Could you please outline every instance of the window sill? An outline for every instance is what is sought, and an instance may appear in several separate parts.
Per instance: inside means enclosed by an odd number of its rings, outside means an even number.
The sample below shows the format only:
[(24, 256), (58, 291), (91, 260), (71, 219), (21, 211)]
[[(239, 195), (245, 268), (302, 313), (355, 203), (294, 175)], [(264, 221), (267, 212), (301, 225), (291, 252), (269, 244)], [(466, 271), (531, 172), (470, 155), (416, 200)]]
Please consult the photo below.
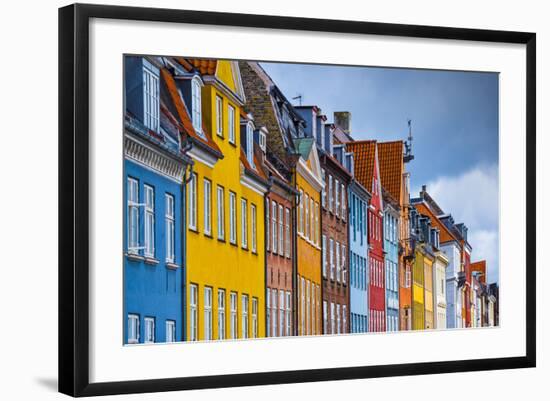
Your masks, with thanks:
[(166, 262), (166, 268), (170, 269), (171, 270), (176, 270), (181, 266), (177, 264), (172, 262)]
[(193, 233), (198, 234), (199, 232), (197, 228), (189, 227), (188, 226), (188, 231), (193, 232)]
[(143, 261), (144, 259), (144, 257), (138, 254), (130, 253), (126, 253), (125, 257), (126, 256), (130, 261), (136, 261), (134, 262)]
[(213, 239), (213, 235), (212, 237), (211, 233), (209, 233), (205, 232), (204, 235), (204, 236), (208, 238)]
[(218, 236), (217, 240), (222, 243), (226, 243), (226, 239), (224, 238), (219, 238)]
[(230, 140), (227, 142), (232, 146), (236, 148), (237, 147), (235, 142), (233, 142)]
[(157, 265), (159, 262), (160, 261), (152, 257), (145, 257), (144, 260), (146, 264), (153, 265)]
[(229, 242), (231, 246), (238, 247), (238, 244), (235, 242), (229, 241), (231, 242)]
[(247, 246), (241, 246), (241, 249), (245, 251), (249, 251), (249, 250)]

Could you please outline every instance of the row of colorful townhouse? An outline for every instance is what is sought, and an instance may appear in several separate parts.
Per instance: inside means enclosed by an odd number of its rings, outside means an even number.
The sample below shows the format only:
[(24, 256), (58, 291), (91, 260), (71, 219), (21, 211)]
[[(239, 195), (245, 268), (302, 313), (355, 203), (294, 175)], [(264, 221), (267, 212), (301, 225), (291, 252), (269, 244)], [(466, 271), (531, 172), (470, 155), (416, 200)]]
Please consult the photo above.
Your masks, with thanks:
[(337, 111), (332, 124), (317, 106), (293, 106), (258, 63), (174, 57), (126, 56), (125, 61), (124, 172), (124, 343), (143, 343), (371, 332), (498, 325), (498, 285), (485, 283), (486, 267), (484, 262), (470, 263), (466, 228), (444, 213), (423, 187), (418, 198), (410, 199), (406, 163), (413, 159), (408, 142), (355, 141), (351, 135), (351, 114)]

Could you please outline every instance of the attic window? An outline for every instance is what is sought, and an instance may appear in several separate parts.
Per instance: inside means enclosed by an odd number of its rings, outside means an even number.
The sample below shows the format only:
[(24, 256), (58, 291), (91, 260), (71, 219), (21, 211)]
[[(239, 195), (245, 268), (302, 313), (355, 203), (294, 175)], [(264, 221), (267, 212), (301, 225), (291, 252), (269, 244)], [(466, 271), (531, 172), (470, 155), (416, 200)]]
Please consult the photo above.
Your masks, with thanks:
[(192, 80), (191, 84), (192, 90), (192, 123), (194, 128), (198, 133), (202, 133), (202, 118), (201, 95), (201, 90), (202, 84), (199, 78), (195, 76)]
[(159, 90), (159, 69), (155, 66), (145, 59), (143, 59), (143, 94), (144, 106), (143, 123), (151, 130), (158, 133), (160, 130), (160, 119), (159, 117), (160, 113)]
[(259, 144), (262, 151), (265, 152), (266, 150), (266, 135), (264, 131), (260, 130), (259, 135)]
[(251, 122), (248, 122), (246, 126), (246, 155), (247, 159), (251, 166), (254, 166), (253, 157), (253, 126)]

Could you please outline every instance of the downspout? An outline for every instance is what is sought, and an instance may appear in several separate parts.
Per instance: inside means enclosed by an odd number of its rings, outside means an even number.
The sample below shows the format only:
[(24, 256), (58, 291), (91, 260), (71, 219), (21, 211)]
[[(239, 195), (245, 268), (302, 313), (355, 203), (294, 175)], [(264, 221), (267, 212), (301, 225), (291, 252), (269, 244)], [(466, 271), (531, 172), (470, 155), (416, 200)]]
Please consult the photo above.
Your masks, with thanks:
[[(293, 306), (293, 328), (294, 336), (298, 336), (298, 311), (297, 280), (298, 247), (297, 228), (297, 200), (300, 196), (299, 192), (294, 196), (292, 198), (292, 207), (293, 245), (293, 250), (294, 250), (292, 262), (292, 270)], [(297, 182), (296, 177), (296, 170), (295, 165), (291, 170), (292, 182), (292, 186), (296, 189)]]
[(268, 180), (269, 184), (264, 200), (264, 214), (263, 212), (264, 220), (264, 289), (265, 293), (264, 295), (265, 299), (264, 306), (264, 336), (267, 337), (269, 323), (266, 318), (268, 312), (267, 309), (267, 294), (268, 258), (268, 254), (266, 245), (267, 243), (267, 239), (270, 234), (267, 230), (268, 218), (267, 220), (266, 200), (268, 209), (270, 207), (270, 203), (267, 197), (271, 191), (271, 188), (273, 184), (273, 179), (271, 175)]
[[(192, 161), (186, 164), (184, 169), (182, 186), (181, 197), (181, 234), (182, 248), (181, 252), (182, 266), (182, 295), (183, 299), (182, 306), (182, 341), (186, 341), (187, 337), (186, 326), (187, 328), (186, 302), (187, 261), (187, 251), (186, 240), (187, 236), (186, 221), (186, 191), (187, 185), (190, 181), (193, 175), (193, 168), (194, 162)], [(182, 151), (185, 155), (192, 147), (192, 143), (187, 142)], [(190, 167), (189, 178), (187, 178), (187, 168)]]

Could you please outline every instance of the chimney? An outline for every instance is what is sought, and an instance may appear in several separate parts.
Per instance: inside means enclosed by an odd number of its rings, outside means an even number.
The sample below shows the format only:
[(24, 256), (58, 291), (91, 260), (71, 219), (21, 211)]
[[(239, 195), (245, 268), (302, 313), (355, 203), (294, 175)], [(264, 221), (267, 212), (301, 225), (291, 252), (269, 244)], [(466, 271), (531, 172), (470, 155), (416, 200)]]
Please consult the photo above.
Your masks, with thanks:
[(343, 112), (334, 112), (334, 120), (335, 124), (341, 128), (346, 134), (351, 135), (351, 113), (346, 111), (341, 111)]
[(422, 189), (421, 193), (423, 194), (426, 193), (427, 187), (426, 185), (422, 185)]

